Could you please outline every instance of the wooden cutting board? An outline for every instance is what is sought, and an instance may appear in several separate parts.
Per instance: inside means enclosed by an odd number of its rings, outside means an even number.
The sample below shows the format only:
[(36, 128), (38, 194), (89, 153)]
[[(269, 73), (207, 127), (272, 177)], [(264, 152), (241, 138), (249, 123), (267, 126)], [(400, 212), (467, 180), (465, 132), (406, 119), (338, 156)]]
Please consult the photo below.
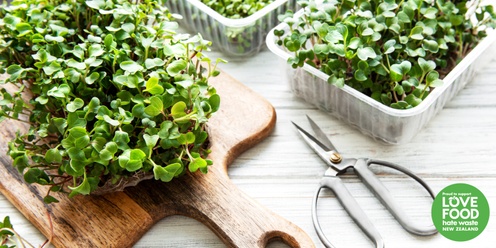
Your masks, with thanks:
[(49, 211), (53, 224), (54, 237), (52, 243), (58, 247), (131, 247), (158, 221), (165, 217), (178, 214), (194, 218), (207, 226), (229, 247), (264, 247), (270, 239), (279, 239), (293, 247), (314, 247), (313, 242), (305, 232), (295, 225), (272, 212), (249, 197), (231, 182), (227, 174), (227, 167), (238, 155), (267, 137), (274, 127), (276, 119), (275, 111), (269, 102), (227, 74), (223, 73), (211, 81), (221, 97), (221, 107), (208, 124), (211, 137), (211, 158), (214, 162), (207, 174), (198, 173), (188, 174), (170, 183), (164, 183), (153, 180), (145, 181), (124, 191), (101, 196), (79, 196), (69, 199), (64, 195), (55, 196), (62, 202), (48, 205), (44, 204), (42, 198), (48, 189), (35, 185), (28, 185), (11, 165), (11, 158), (6, 154), (8, 142), (19, 128), (26, 131), (26, 127), (16, 122), (5, 121), (0, 124), (0, 190), (18, 210), (46, 236), (50, 236), (50, 227), (47, 215)]

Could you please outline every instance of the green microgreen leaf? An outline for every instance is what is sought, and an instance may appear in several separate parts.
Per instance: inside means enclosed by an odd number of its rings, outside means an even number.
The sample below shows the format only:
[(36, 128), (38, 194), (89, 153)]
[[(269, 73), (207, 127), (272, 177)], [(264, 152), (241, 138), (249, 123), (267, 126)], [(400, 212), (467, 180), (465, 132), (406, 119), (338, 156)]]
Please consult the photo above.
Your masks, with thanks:
[(154, 174), (154, 178), (157, 180), (160, 180), (164, 182), (170, 182), (173, 178), (175, 176), (181, 171), (182, 167), (183, 166), (179, 163), (173, 163), (164, 167), (160, 166), (154, 166), (153, 170)]
[(56, 43), (61, 43), (65, 41), (64, 37), (58, 36), (53, 36), (49, 34), (47, 34), (47, 36), (46, 34), (44, 38), (47, 42)]
[(60, 64), (56, 61), (52, 61), (48, 66), (44, 67), (43, 68), (44, 72), (48, 75), (52, 75), (56, 72), (61, 70), (62, 68)]
[(352, 37), (348, 45), (348, 48), (352, 49), (356, 49), (362, 45), (363, 44), (361, 39), (358, 37)]
[(156, 96), (154, 96), (149, 99), (150, 104), (144, 109), (144, 113), (152, 117), (159, 115), (163, 110), (163, 103), (160, 97)]
[(207, 167), (207, 163), (205, 159), (201, 158), (195, 158), (189, 165), (189, 169), (191, 172), (195, 172), (199, 169)]
[(439, 73), (436, 71), (432, 71), (428, 73), (426, 77), (426, 83), (431, 87), (439, 87), (443, 85), (443, 81), (439, 79)]
[(92, 44), (88, 49), (88, 56), (91, 57), (96, 57), (101, 56), (105, 52), (101, 45), (99, 44)]
[(184, 101), (180, 101), (178, 102), (172, 106), (171, 111), (171, 113), (174, 118), (180, 118), (186, 115), (185, 111), (186, 107), (186, 103), (182, 102)]
[(363, 81), (367, 80), (367, 76), (366, 76), (364, 71), (360, 69), (359, 69), (357, 70), (356, 70), (354, 74), (354, 78), (358, 81)]
[(145, 134), (144, 133), (143, 138), (147, 147), (151, 149), (156, 146), (157, 142), (159, 139), (159, 135), (153, 135)]
[(185, 60), (177, 60), (175, 61), (174, 61), (167, 66), (166, 70), (169, 75), (173, 77), (177, 75), (188, 66)]
[(210, 105), (211, 109), (211, 112), (217, 112), (220, 107), (220, 100), (221, 100), (219, 95), (217, 94), (213, 94), (209, 99), (208, 101)]
[(369, 59), (373, 59), (376, 58), (377, 54), (375, 52), (373, 48), (369, 47), (364, 47), (366, 48), (360, 48), (357, 50), (357, 54), (360, 59), (365, 61), (365, 60)]
[(47, 197), (46, 195), (43, 199), (44, 203), (48, 204), (52, 203), (56, 203), (60, 201), (55, 198), (55, 197), (48, 195)]
[(118, 150), (118, 144), (112, 141), (107, 143), (106, 143), (104, 147), (100, 152), (100, 153), (99, 157), (104, 160), (111, 160), (114, 156), (115, 154)]
[(464, 19), (462, 15), (450, 15), (449, 18), (450, 23), (454, 26), (458, 26), (462, 24), (464, 21)]
[(69, 85), (67, 84), (62, 84), (57, 87), (54, 87), (50, 89), (47, 93), (48, 96), (50, 96), (58, 98), (66, 98), (69, 94), (71, 91), (71, 89)]
[(92, 84), (100, 78), (100, 74), (98, 72), (94, 72), (89, 75), (89, 76), (85, 78), (85, 81), (86, 83), (91, 85)]
[(73, 67), (73, 68), (81, 70), (85, 70), (86, 68), (86, 64), (83, 62), (78, 62), (75, 60), (71, 58), (72, 59), (69, 59), (66, 63), (69, 67)]
[(45, 160), (49, 163), (61, 163), (62, 161), (62, 156), (59, 151), (58, 149), (54, 148), (53, 149), (49, 149), (45, 154)]
[(83, 107), (84, 106), (84, 102), (81, 98), (77, 98), (73, 101), (71, 102), (66, 105), (67, 111), (72, 112), (74, 112), (79, 109)]
[(384, 54), (389, 54), (394, 52), (395, 50), (396, 40), (392, 39), (387, 41), (384, 44)]
[(115, 126), (115, 127), (120, 125), (120, 122), (117, 120), (112, 119), (111, 117), (107, 115), (103, 115), (103, 117), (104, 121), (113, 126)]
[(63, 118), (54, 118), (51, 120), (51, 124), (53, 124), (56, 128), (60, 134), (64, 134), (65, 132), (65, 130), (68, 125), (67, 120)]
[(141, 168), (142, 168), (146, 155), (142, 150), (138, 149), (127, 149), (118, 157), (119, 165), (123, 168), (131, 172), (135, 171)]
[(88, 195), (91, 191), (91, 187), (89, 183), (87, 178), (85, 176), (84, 179), (82, 183), (76, 187), (73, 187), (69, 186), (69, 189), (73, 190), (69, 196), (71, 197), (77, 194)]
[(146, 83), (146, 87), (145, 91), (147, 91), (151, 94), (154, 95), (161, 94), (164, 92), (164, 88), (160, 85), (159, 84), (159, 79), (155, 77), (151, 77)]
[(411, 67), (411, 63), (408, 61), (404, 61), (400, 64), (395, 64), (391, 66), (390, 75), (391, 79), (396, 82), (397, 82), (401, 81), (406, 74), (410, 71)]
[(124, 70), (132, 74), (133, 74), (144, 69), (142, 66), (137, 63), (133, 61), (125, 61), (120, 63), (120, 67)]
[(418, 40), (422, 40), (424, 39), (423, 32), (423, 28), (421, 26), (417, 26), (412, 29), (411, 30), (409, 36), (411, 39)]
[(421, 103), (422, 101), (423, 100), (419, 98), (412, 94), (411, 94), (409, 95), (405, 98), (405, 100), (406, 102), (413, 107), (414, 107)]
[(438, 43), (434, 40), (428, 40), (426, 39), (422, 41), (422, 46), (425, 50), (433, 53), (437, 53), (439, 51), (439, 47)]
[(423, 73), (426, 74), (431, 71), (435, 69), (436, 67), (436, 65), (434, 61), (428, 61), (422, 58), (419, 58), (418, 61), (418, 63)]
[(35, 183), (39, 182), (40, 179), (43, 173), (43, 171), (37, 168), (29, 168), (24, 174), (24, 180), (28, 183)]
[(20, 23), (16, 24), (16, 29), (19, 33), (18, 37), (21, 37), (32, 33), (32, 28), (30, 24), (26, 23)]
[(7, 73), (11, 76), (10, 79), (10, 80), (14, 81), (17, 80), (24, 70), (22, 67), (16, 64), (12, 64), (14, 65), (10, 65), (7, 69)]
[(130, 142), (130, 138), (128, 133), (123, 131), (116, 131), (114, 135), (113, 140), (119, 149), (124, 151), (125, 150), (129, 149), (128, 143)]
[(344, 79), (342, 78), (338, 78), (334, 75), (331, 75), (328, 79), (328, 83), (334, 85), (338, 87), (343, 87), (344, 85)]
[(145, 63), (145, 67), (148, 69), (151, 69), (156, 67), (160, 67), (164, 65), (165, 63), (166, 62), (159, 58), (155, 58), (151, 59), (146, 59)]

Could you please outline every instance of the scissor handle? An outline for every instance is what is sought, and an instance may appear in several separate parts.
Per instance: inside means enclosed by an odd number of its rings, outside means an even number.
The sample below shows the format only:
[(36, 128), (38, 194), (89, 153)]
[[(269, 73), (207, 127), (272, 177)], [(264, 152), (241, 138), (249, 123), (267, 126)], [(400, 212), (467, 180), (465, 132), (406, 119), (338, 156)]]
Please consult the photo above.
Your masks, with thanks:
[[(407, 169), (391, 162), (372, 159), (358, 159), (356, 163), (353, 167), (356, 172), (364, 183), (376, 196), (381, 202), (391, 213), (397, 220), (404, 229), (413, 234), (425, 236), (437, 233), (435, 226), (421, 227), (412, 222), (408, 216), (393, 198), (389, 191), (368, 167), (373, 164), (389, 167), (399, 171), (409, 176), (423, 186), (434, 200), (435, 196), (433, 192), (426, 182)], [(321, 181), (318, 189), (313, 199), (312, 208), (312, 219), (317, 234), (324, 245), (329, 248), (335, 248), (326, 237), (323, 232), (318, 219), (317, 212), (317, 204), (320, 192), (324, 188), (328, 188), (333, 192), (349, 215), (362, 230), (375, 244), (377, 248), (384, 248), (384, 242), (381, 236), (375, 227), (363, 211), (359, 206), (355, 199), (350, 193), (340, 178), (336, 176), (324, 176)]]
[(328, 188), (333, 192), (349, 215), (368, 237), (375, 243), (377, 248), (384, 248), (384, 242), (380, 234), (356, 201), (345, 186), (343, 182), (339, 177), (333, 176), (326, 176), (321, 179), (320, 185), (313, 199), (312, 208), (312, 218), (315, 230), (316, 230), (317, 234), (324, 245), (328, 248), (335, 248), (326, 237), (323, 232), (318, 219), (317, 212), (317, 204), (320, 192), (322, 188)]
[(425, 236), (437, 233), (437, 231), (434, 225), (423, 227), (411, 221), (409, 217), (403, 210), (400, 205), (396, 202), (390, 192), (368, 167), (372, 164), (375, 164), (392, 168), (401, 172), (409, 176), (418, 182), (426, 189), (433, 199), (436, 197), (428, 185), (423, 180), (407, 169), (396, 164), (390, 162), (372, 159), (358, 159), (353, 168), (367, 187), (371, 190), (382, 203), (397, 220), (404, 229), (413, 234)]

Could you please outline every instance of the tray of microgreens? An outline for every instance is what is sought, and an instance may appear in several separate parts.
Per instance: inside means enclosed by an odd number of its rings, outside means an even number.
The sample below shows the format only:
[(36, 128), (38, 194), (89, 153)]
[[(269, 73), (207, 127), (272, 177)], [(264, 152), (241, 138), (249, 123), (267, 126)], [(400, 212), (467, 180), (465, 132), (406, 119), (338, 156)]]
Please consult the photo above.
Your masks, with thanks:
[(282, 23), (273, 29), (267, 38), (267, 44), (270, 50), (286, 61), (288, 80), (295, 95), (347, 122), (375, 139), (393, 144), (405, 143), (411, 140), (473, 76), (484, 63), (496, 38), (494, 31), (496, 16), (492, 6), (478, 1), (412, 0), (383, 0), (361, 1), (339, 0), (309, 1), (298, 1), (303, 9), (295, 13), (289, 12), (279, 17)]
[(173, 12), (181, 14), (183, 19), (177, 21), (189, 31), (201, 33), (206, 39), (211, 40), (216, 48), (228, 56), (233, 57), (252, 55), (260, 51), (265, 45), (265, 38), (270, 29), (277, 25), (278, 21), (277, 16), (284, 13), (288, 10), (294, 9), (296, 5), (296, 0), (259, 0), (261, 1), (247, 0), (236, 1), (228, 0), (224, 1), (210, 0), (169, 0), (166, 4)]

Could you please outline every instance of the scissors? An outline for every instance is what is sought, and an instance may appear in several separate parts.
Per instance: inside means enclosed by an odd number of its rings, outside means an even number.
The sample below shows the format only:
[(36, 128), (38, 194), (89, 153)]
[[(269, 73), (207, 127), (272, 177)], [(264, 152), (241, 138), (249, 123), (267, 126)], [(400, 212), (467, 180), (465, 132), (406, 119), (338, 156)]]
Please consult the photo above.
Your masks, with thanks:
[(298, 131), (306, 142), (319, 156), (329, 166), (320, 182), (320, 186), (317, 191), (313, 199), (312, 208), (312, 218), (314, 227), (320, 239), (325, 246), (329, 248), (334, 248), (324, 234), (318, 220), (317, 213), (317, 203), (320, 193), (323, 188), (331, 189), (349, 215), (376, 246), (377, 248), (381, 248), (385, 247), (383, 239), (378, 231), (366, 215), (338, 176), (346, 171), (347, 169), (352, 168), (362, 181), (376, 196), (395, 218), (404, 229), (413, 234), (425, 236), (437, 233), (436, 229), (433, 225), (426, 227), (422, 227), (412, 222), (408, 216), (393, 198), (389, 191), (368, 167), (373, 164), (384, 166), (397, 170), (411, 177), (425, 188), (434, 200), (435, 195), (426, 182), (407, 169), (391, 162), (368, 158), (346, 158), (341, 155), (317, 124), (307, 115), (307, 117), (316, 136), (315, 138), (305, 130), (293, 122)]

